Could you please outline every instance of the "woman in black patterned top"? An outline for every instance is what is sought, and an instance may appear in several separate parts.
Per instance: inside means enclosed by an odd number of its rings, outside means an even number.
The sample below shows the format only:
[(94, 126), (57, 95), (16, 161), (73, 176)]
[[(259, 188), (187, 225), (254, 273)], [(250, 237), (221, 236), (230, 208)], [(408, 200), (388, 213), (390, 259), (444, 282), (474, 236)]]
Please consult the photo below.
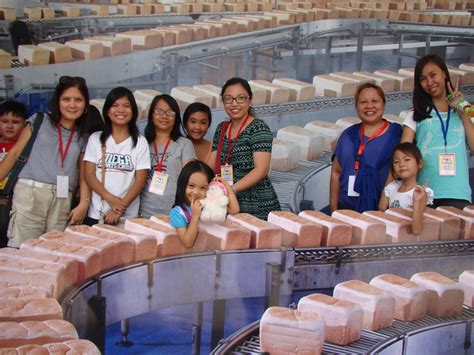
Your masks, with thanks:
[(273, 136), (267, 124), (262, 119), (257, 119), (251, 106), (252, 100), (252, 91), (247, 81), (240, 78), (232, 78), (225, 83), (222, 89), (221, 95), (225, 110), (230, 119), (219, 124), (214, 135), (210, 162), (214, 167), (214, 171), (220, 174), (232, 187), (236, 193), (241, 213), (248, 213), (262, 219), (266, 220), (269, 212), (280, 210), (280, 205), (276, 194), (268, 175), (270, 167), (272, 144)]

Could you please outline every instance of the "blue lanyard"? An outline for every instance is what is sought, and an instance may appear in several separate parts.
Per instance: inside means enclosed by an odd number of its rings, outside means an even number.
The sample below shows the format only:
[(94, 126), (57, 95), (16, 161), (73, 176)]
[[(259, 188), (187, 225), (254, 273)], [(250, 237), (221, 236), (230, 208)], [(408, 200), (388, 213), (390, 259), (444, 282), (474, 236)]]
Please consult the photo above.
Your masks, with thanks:
[(449, 125), (450, 119), (450, 114), (451, 110), (449, 106), (447, 116), (446, 126), (445, 126), (442, 118), (439, 112), (435, 106), (433, 106), (433, 108), (435, 111), (438, 117), (440, 122), (444, 140), (445, 150), (447, 147), (447, 138)]

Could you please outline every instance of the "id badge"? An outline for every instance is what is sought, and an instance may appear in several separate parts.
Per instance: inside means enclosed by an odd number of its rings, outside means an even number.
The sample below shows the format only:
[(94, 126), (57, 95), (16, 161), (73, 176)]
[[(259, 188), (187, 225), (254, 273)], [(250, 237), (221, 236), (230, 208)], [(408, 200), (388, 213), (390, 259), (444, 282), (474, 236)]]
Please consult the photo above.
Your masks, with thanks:
[(159, 195), (164, 195), (166, 188), (168, 180), (168, 174), (163, 173), (155, 171), (152, 178), (149, 188), (149, 192)]
[(354, 187), (355, 181), (356, 176), (354, 175), (350, 175), (348, 179), (348, 196), (351, 197), (357, 197), (361, 195), (358, 192), (354, 191)]
[(456, 158), (455, 154), (441, 153), (438, 156), (438, 167), (439, 175), (442, 176), (455, 176), (456, 174)]
[(221, 176), (231, 187), (233, 184), (233, 167), (231, 164), (227, 164), (225, 165), (221, 165)]
[(68, 198), (69, 191), (68, 176), (60, 175), (58, 175), (57, 178), (56, 190), (56, 194), (57, 198)]

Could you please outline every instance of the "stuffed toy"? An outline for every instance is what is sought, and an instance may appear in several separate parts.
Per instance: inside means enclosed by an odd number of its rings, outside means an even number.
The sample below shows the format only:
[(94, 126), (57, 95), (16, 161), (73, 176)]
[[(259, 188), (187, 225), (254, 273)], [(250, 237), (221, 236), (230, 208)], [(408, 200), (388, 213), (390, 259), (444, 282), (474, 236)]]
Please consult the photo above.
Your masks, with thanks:
[(204, 222), (222, 223), (225, 221), (227, 212), (227, 206), (229, 202), (227, 195), (227, 191), (225, 185), (216, 181), (214, 181), (209, 184), (208, 192), (207, 190), (206, 196), (201, 202), (203, 206), (200, 219)]

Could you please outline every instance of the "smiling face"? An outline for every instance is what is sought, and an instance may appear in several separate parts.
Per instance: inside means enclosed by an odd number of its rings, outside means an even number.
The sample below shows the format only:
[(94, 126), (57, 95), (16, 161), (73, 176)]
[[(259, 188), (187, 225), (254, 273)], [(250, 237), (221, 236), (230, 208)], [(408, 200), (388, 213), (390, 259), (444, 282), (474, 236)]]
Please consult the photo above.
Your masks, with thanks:
[[(249, 108), (252, 103), (248, 93), (243, 86), (239, 84), (228, 86), (222, 96), (225, 110), (229, 118), (237, 120), (243, 119), (248, 114)], [(229, 103), (226, 103), (226, 99), (230, 98), (229, 99)], [(238, 99), (241, 103), (237, 103)]]
[(427, 93), (434, 98), (443, 98), (447, 96), (446, 87), (446, 80), (447, 78), (445, 73), (439, 66), (432, 62), (428, 62), (423, 68), (421, 72), (420, 79), (420, 84), (423, 90)]
[(171, 133), (173, 129), (175, 122), (175, 113), (167, 103), (163, 100), (159, 100), (153, 109), (153, 123), (156, 130), (160, 132)]
[(208, 188), (209, 184), (207, 176), (201, 172), (194, 172), (190, 177), (188, 183), (186, 187), (185, 196), (186, 194), (187, 203), (190, 204), (194, 200), (201, 200), (205, 198)]
[(81, 92), (78, 88), (74, 87), (70, 87), (61, 94), (59, 98), (59, 108), (61, 115), (60, 122), (64, 124), (66, 121), (70, 121), (75, 122), (83, 114), (86, 107), (85, 99)]
[(10, 113), (6, 113), (0, 117), (0, 132), (2, 132), (2, 136), (4, 140), (12, 142), (17, 141), (25, 124), (25, 120), (21, 117), (13, 115), (10, 111)]
[(113, 125), (121, 126), (128, 125), (133, 116), (132, 107), (130, 102), (126, 96), (125, 96), (116, 100), (112, 105), (108, 111), (108, 115)]
[(194, 141), (199, 141), (203, 139), (209, 127), (209, 118), (206, 112), (199, 111), (191, 114), (188, 119), (186, 123), (186, 130), (190, 139)]
[(366, 88), (359, 93), (356, 104), (356, 110), (359, 117), (364, 123), (369, 124), (379, 123), (382, 119), (383, 114), (385, 105), (382, 98), (379, 93), (375, 88)]
[(396, 175), (398, 177), (404, 180), (412, 178), (416, 178), (419, 169), (421, 169), (423, 165), (423, 161), (417, 162), (415, 157), (404, 152), (400, 150), (396, 150), (393, 155), (393, 162), (392, 160), (393, 167), (393, 171)]

